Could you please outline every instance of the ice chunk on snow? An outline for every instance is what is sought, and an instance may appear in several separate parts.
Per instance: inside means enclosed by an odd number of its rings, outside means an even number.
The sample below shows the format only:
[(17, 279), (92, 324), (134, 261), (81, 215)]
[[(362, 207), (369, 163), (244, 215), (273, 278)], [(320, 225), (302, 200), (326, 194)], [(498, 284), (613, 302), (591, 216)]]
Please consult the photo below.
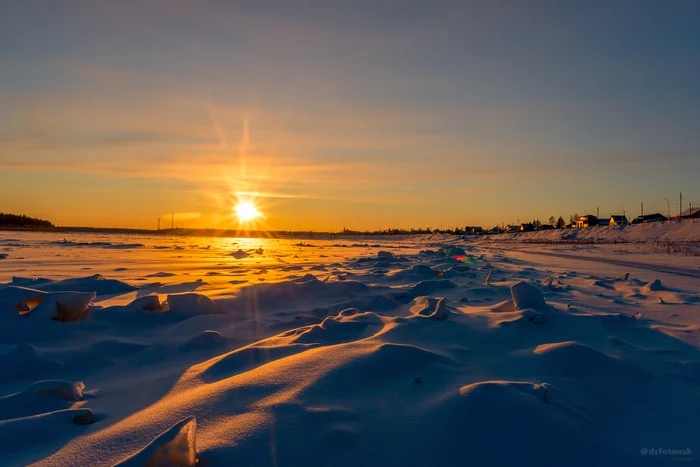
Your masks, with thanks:
[(8, 286), (0, 290), (0, 312), (5, 313), (12, 310), (22, 314), (29, 312), (32, 318), (54, 319), (61, 321), (71, 321), (83, 318), (89, 305), (96, 296), (96, 292), (47, 292), (19, 286)]
[(30, 312), (29, 316), (32, 318), (63, 321), (73, 321), (81, 319), (86, 315), (89, 305), (96, 296), (96, 292), (52, 292), (46, 294), (40, 304)]
[(16, 286), (8, 286), (0, 289), (0, 313), (4, 314), (13, 311), (20, 313), (24, 313), (28, 311), (33, 307), (37, 306), (43, 299), (46, 292), (24, 287)]
[(515, 305), (516, 309), (539, 308), (547, 307), (542, 293), (539, 288), (529, 283), (521, 281), (511, 286), (511, 291), (512, 299)]
[(182, 294), (168, 295), (167, 300), (170, 313), (174, 313), (189, 317), (192, 317), (204, 314), (215, 314), (220, 312), (215, 302), (207, 296), (195, 293), (186, 293)]
[(77, 409), (72, 421), (77, 425), (88, 425), (92, 423), (93, 419), (93, 413), (91, 409), (87, 408), (80, 408), (82, 409)]
[(657, 291), (661, 291), (665, 289), (660, 280), (658, 279), (657, 279), (652, 282), (650, 282), (643, 287), (643, 291), (648, 293), (651, 292)]
[(379, 251), (377, 254), (377, 258), (381, 260), (390, 259), (392, 259), (394, 256), (392, 252), (386, 251)]
[(181, 467), (195, 467), (197, 462), (196, 455), (196, 417), (188, 417), (175, 425), (160, 435), (140, 451), (112, 467), (174, 466)]
[(162, 307), (158, 295), (148, 295), (136, 299), (127, 305), (126, 309), (129, 311), (161, 311)]

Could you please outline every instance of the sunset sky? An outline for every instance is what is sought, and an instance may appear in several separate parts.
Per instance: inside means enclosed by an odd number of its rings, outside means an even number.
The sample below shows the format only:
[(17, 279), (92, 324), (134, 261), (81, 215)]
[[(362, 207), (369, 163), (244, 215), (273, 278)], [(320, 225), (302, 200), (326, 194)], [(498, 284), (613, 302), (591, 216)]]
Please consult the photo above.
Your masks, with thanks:
[(375, 1), (73, 0), (4, 2), (0, 27), (0, 210), (47, 218), (56, 224), (156, 228), (158, 218), (174, 211), (179, 227), (232, 227), (234, 199), (253, 197), (271, 229), (319, 229), (489, 225), (572, 214), (620, 212), (622, 204), (630, 216), (638, 215), (642, 200), (648, 213), (655, 212), (678, 211), (678, 193), (700, 206), (700, 1)]

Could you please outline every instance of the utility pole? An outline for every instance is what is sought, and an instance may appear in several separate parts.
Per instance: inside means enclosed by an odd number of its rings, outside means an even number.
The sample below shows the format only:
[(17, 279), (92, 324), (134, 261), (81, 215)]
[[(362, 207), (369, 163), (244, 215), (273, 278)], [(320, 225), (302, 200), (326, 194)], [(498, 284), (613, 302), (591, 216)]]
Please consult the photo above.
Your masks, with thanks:
[(599, 215), (599, 207), (597, 207), (597, 213), (596, 218), (597, 218), (601, 217)]
[(680, 208), (679, 217), (679, 221), (682, 220), (682, 213), (683, 209), (682, 207), (683, 203), (682, 198), (682, 191), (680, 194)]
[(643, 223), (644, 217), (644, 213), (643, 202), (641, 202), (641, 219)]

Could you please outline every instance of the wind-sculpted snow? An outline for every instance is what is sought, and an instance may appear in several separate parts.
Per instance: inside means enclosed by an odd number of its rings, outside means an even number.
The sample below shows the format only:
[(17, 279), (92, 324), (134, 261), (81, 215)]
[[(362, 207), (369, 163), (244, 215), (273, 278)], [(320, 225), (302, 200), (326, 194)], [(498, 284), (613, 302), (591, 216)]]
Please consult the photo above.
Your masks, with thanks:
[(115, 465), (115, 467), (166, 466), (189, 467), (195, 467), (197, 463), (196, 450), (196, 420), (192, 416), (178, 423), (162, 434), (142, 450), (125, 460)]
[[(70, 251), (89, 251), (89, 267), (111, 274), (82, 277), (75, 261), (47, 255), (64, 268), (31, 270), (36, 261), (22, 265), (11, 256), (0, 294), (0, 465), (74, 465), (107, 466), (183, 465), (428, 466), (494, 465), (583, 466), (643, 465), (642, 448), (694, 449), (698, 438), (700, 365), (697, 279), (640, 269), (628, 270), (598, 263), (539, 262), (520, 252), (482, 247), (459, 240), (441, 241), (357, 243), (333, 240), (253, 242), (253, 239), (139, 239), (109, 242), (145, 244), (146, 248), (121, 251), (125, 267), (105, 248), (77, 248)], [(30, 235), (12, 241), (37, 246)], [(176, 246), (182, 247), (183, 258), (172, 257)]]
[(98, 274), (86, 277), (61, 280), (54, 280), (43, 278), (31, 278), (13, 277), (11, 285), (33, 288), (47, 292), (64, 291), (89, 292), (94, 292), (98, 295), (113, 294), (120, 294), (137, 290), (137, 287), (128, 284), (121, 281), (106, 278)]

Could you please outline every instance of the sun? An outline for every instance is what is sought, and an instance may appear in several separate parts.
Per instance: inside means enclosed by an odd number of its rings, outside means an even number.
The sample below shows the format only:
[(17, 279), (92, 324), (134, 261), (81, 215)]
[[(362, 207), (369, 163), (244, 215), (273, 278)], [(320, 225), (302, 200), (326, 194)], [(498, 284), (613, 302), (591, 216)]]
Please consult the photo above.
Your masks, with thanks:
[(249, 221), (258, 217), (262, 215), (257, 209), (254, 204), (250, 201), (240, 201), (235, 207), (235, 212), (240, 221), (243, 222)]

